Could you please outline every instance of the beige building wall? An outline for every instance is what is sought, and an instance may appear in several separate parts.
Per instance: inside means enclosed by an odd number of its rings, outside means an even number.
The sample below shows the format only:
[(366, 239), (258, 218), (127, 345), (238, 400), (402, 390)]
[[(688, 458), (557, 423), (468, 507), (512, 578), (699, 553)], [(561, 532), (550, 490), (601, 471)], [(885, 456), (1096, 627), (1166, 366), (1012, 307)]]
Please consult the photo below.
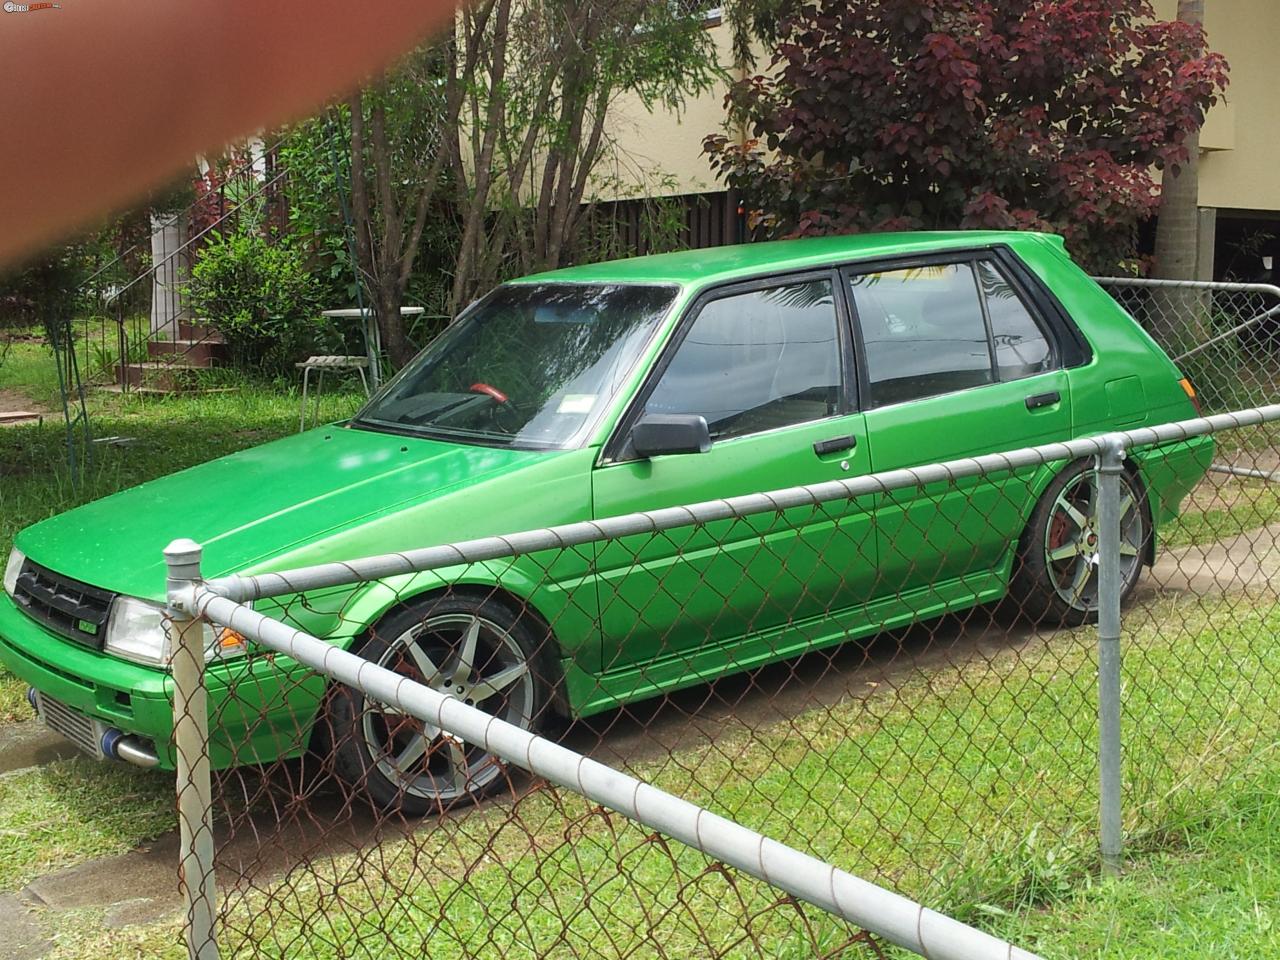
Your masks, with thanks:
[[(721, 132), (725, 121), (724, 86), (718, 84), (713, 89), (687, 100), (682, 110), (674, 113), (661, 108), (650, 114), (634, 96), (620, 97), (611, 107), (611, 135), (618, 146), (607, 162), (596, 166), (596, 194), (599, 199), (621, 199), (630, 196), (663, 196), (708, 192), (723, 189), (723, 185), (717, 182), (702, 150), (703, 139), (709, 134)], [(731, 30), (727, 25), (719, 24), (706, 27), (712, 33), (721, 65), (732, 63)]]
[[(1212, 48), (1224, 54), (1229, 60), (1231, 81), (1224, 101), (1210, 111), (1201, 139), (1200, 202), (1203, 207), (1280, 211), (1280, 57), (1275, 50), (1280, 31), (1280, 0), (1206, 0), (1206, 27)], [(602, 199), (704, 192), (720, 189), (700, 149), (705, 135), (724, 129), (723, 88), (717, 88), (689, 101), (679, 114), (660, 111), (650, 114), (634, 99), (622, 98), (616, 106), (617, 117), (611, 131), (617, 143), (616, 157), (598, 169), (597, 195)], [(730, 30), (726, 25), (710, 26), (723, 64), (731, 63)], [(1169, 20), (1176, 16), (1177, 0), (1155, 0), (1156, 15)]]
[[(1230, 65), (1230, 81), (1224, 101), (1210, 111), (1201, 137), (1200, 202), (1203, 207), (1280, 211), (1280, 60), (1276, 52), (1276, 39), (1280, 34), (1280, 0), (1207, 0), (1205, 25), (1211, 48), (1225, 55)], [(1155, 0), (1156, 15), (1170, 20), (1176, 16), (1177, 0)]]

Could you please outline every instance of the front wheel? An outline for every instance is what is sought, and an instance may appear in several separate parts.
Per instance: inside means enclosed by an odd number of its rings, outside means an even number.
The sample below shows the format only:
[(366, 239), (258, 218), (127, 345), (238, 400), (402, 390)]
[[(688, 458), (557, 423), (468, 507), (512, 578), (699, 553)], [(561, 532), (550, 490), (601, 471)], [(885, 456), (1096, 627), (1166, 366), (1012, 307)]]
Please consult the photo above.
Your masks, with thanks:
[[(1075, 626), (1095, 618), (1098, 607), (1099, 573), (1099, 503), (1098, 476), (1091, 462), (1081, 461), (1069, 466), (1053, 480), (1038, 502), (1020, 542), (1010, 596), (1033, 621)], [(1127, 599), (1137, 584), (1150, 541), (1151, 527), (1145, 493), (1138, 478), (1126, 472), (1120, 475), (1120, 518), (1121, 600)]]
[[(546, 671), (538, 669), (540, 647), (547, 638), (538, 636), (529, 624), (495, 600), (445, 595), (396, 612), (378, 625), (357, 653), (366, 659), (523, 728), (536, 729), (550, 701)], [(327, 745), (336, 773), (347, 784), (365, 792), (380, 809), (417, 817), (483, 798), (507, 782), (505, 764), (487, 752), (421, 720), (366, 698), (362, 692), (345, 686), (334, 688), (326, 710)]]

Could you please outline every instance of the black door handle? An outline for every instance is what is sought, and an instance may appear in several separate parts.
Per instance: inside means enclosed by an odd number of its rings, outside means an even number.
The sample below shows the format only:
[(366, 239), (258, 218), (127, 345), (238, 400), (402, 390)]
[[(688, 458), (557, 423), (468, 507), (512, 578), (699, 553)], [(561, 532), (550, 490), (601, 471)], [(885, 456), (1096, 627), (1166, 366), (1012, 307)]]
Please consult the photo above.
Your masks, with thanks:
[(1061, 398), (1059, 391), (1052, 391), (1044, 393), (1028, 396), (1025, 401), (1027, 409), (1032, 410), (1042, 407), (1054, 404), (1059, 402)]
[(855, 448), (857, 441), (856, 437), (852, 435), (847, 435), (813, 443), (813, 449), (816, 455), (823, 455)]

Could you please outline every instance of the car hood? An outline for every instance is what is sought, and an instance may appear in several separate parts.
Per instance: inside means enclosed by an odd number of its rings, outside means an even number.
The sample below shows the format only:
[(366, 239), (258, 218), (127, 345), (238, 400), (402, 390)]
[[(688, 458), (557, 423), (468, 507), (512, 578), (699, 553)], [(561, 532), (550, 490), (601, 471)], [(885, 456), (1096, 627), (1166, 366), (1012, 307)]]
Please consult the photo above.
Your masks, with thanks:
[(109, 496), (33, 525), (20, 533), (14, 544), (36, 562), (72, 578), (120, 593), (159, 599), (164, 595), (163, 548), (176, 538), (188, 537), (203, 546), (202, 572), (206, 578), (239, 572), (305, 543), (320, 540), (354, 524), (547, 459), (558, 454), (473, 446), (333, 427), (315, 430), (227, 456)]

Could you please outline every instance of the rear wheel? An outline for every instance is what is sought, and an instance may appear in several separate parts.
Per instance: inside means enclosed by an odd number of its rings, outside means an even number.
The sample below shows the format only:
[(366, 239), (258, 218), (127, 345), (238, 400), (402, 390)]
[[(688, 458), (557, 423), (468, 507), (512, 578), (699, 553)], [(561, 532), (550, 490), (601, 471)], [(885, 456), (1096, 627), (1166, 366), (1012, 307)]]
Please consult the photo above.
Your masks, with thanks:
[[(366, 659), (523, 728), (535, 730), (549, 703), (547, 675), (540, 667), (539, 647), (546, 638), (537, 636), (528, 623), (496, 600), (445, 595), (397, 612), (378, 625), (357, 653)], [(497, 757), (430, 724), (367, 698), (359, 691), (343, 686), (333, 691), (327, 709), (328, 746), (337, 774), (348, 784), (367, 793), (377, 806), (412, 817), (482, 799), (508, 782), (506, 767)]]
[[(1035, 620), (1076, 626), (1095, 618), (1098, 609), (1099, 555), (1098, 477), (1091, 462), (1081, 461), (1071, 465), (1055, 478), (1038, 502), (1020, 542), (1016, 570), (1010, 594), (1023, 614)], [(1145, 494), (1139, 479), (1125, 471), (1120, 477), (1121, 598), (1126, 600), (1136, 585), (1149, 547), (1151, 527)]]

